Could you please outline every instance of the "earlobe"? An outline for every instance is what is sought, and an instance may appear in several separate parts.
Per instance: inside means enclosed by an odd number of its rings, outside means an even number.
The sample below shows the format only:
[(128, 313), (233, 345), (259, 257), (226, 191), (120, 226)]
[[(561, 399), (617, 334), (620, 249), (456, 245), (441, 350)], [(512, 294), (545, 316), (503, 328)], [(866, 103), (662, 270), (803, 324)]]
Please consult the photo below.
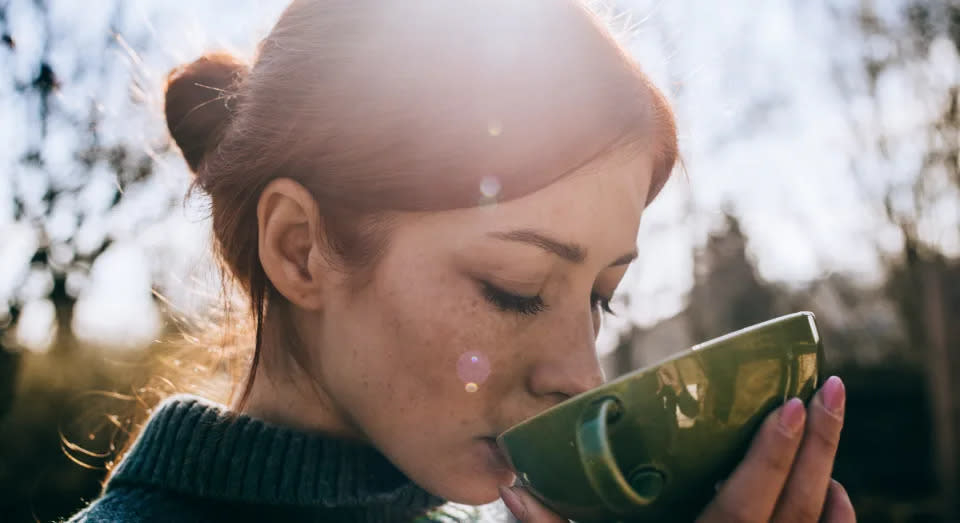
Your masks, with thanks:
[(285, 298), (298, 307), (313, 310), (322, 308), (328, 270), (324, 264), (316, 264), (316, 249), (322, 248), (319, 244), (321, 220), (316, 203), (311, 194), (300, 184), (290, 179), (282, 178), (271, 181), (262, 192), (258, 204), (258, 241), (260, 262), (266, 275), (273, 285)]

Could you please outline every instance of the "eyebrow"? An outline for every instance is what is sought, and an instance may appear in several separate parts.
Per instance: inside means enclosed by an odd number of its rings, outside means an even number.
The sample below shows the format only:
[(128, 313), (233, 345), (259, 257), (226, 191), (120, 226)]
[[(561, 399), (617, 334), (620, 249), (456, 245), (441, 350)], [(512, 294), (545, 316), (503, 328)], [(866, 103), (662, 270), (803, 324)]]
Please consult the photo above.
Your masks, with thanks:
[[(490, 232), (489, 236), (502, 240), (530, 244), (545, 250), (573, 263), (583, 263), (587, 255), (587, 249), (578, 244), (562, 242), (537, 231), (528, 229), (523, 229), (505, 232)], [(609, 267), (628, 264), (638, 256), (636, 249), (617, 258)]]

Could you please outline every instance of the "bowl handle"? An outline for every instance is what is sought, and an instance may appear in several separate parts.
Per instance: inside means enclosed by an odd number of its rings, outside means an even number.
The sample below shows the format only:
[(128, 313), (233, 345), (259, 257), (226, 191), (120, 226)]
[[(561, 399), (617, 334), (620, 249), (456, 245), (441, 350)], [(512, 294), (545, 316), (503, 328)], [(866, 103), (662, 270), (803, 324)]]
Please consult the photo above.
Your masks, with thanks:
[[(625, 514), (631, 512), (640, 506), (648, 505), (655, 500), (662, 485), (662, 475), (647, 468), (631, 481), (625, 477), (615, 459), (608, 438), (608, 424), (616, 421), (622, 415), (622, 408), (618, 399), (611, 397), (605, 397), (591, 404), (586, 408), (579, 421), (576, 434), (579, 457), (585, 473), (597, 496), (613, 511)], [(647, 494), (638, 492), (630, 483), (642, 485)]]

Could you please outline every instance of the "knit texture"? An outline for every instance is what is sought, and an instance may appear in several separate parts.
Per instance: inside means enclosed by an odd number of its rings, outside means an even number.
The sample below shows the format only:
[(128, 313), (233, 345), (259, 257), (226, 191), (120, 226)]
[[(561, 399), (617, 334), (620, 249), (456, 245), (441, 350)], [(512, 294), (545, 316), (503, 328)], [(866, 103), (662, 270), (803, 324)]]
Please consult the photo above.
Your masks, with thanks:
[[(350, 521), (373, 523), (448, 520), (444, 510), (435, 510), (445, 502), (417, 486), (372, 447), (284, 427), (233, 412), (197, 397), (181, 395), (168, 399), (154, 412), (138, 439), (107, 481), (102, 496), (68, 521), (87, 523), (99, 522), (288, 521)], [(467, 521), (473, 518), (468, 510), (458, 509)]]

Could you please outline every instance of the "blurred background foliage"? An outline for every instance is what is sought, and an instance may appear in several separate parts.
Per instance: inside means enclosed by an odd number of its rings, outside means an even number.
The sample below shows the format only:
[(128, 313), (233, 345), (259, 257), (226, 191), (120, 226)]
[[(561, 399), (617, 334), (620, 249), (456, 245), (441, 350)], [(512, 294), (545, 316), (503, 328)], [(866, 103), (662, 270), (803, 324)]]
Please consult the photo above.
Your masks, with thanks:
[[(168, 14), (117, 1), (96, 3), (98, 31), (74, 32), (76, 9), (67, 2), (0, 0), (0, 137), (5, 144), (0, 167), (0, 512), (7, 521), (50, 521), (68, 515), (97, 494), (105, 464), (139, 412), (166, 391), (180, 388), (174, 376), (204, 371), (190, 361), (164, 357), (175, 344), (166, 342), (184, 327), (177, 320), (193, 301), (210, 304), (201, 255), (186, 256), (206, 249), (202, 218), (181, 210), (188, 175), (164, 138), (158, 103), (164, 70), (191, 56), (165, 56), (151, 63), (151, 51), (162, 45), (152, 17)], [(691, 270), (675, 307), (657, 306), (658, 292), (642, 290), (642, 277), (626, 281), (617, 305), (628, 310), (659, 308), (659, 314), (639, 319), (629, 313), (607, 329), (602, 359), (609, 376), (627, 372), (706, 339), (791, 311), (810, 310), (817, 313), (828, 351), (830, 369), (848, 383), (848, 418), (836, 468), (864, 522), (960, 522), (960, 255), (955, 241), (960, 215), (960, 4), (952, 0), (852, 1), (812, 3), (840, 29), (836, 56), (828, 56), (832, 121), (848, 126), (850, 139), (841, 150), (843, 168), (829, 174), (830, 185), (855, 187), (868, 228), (861, 232), (880, 268), (868, 279), (856, 270), (816, 270), (813, 276), (786, 281), (764, 274), (763, 222), (735, 197), (712, 211), (679, 191), (676, 180), (668, 188), (683, 211), (664, 219), (663, 234), (676, 230), (670, 220), (702, 224), (700, 238), (680, 254), (685, 263), (668, 262), (674, 271)], [(719, 148), (770, 130), (767, 119), (779, 102), (743, 81), (749, 103), (736, 108), (732, 126), (720, 130)], [(655, 72), (656, 79), (667, 83), (682, 123), (690, 117), (689, 84)], [(665, 7), (638, 22), (640, 40), (658, 37), (658, 17), (671, 18)], [(801, 238), (784, 231), (771, 233), (801, 257), (809, 250)], [(810, 212), (829, 220), (851, 211), (825, 200)], [(252, 27), (265, 28), (283, 3), (275, 2)], [(692, 184), (710, 167), (693, 152)], [(615, 17), (630, 15), (633, 3), (624, 1), (610, 8)], [(778, 2), (800, 26), (799, 3)], [(213, 1), (209, 17), (241, 9)], [(750, 62), (751, 54), (725, 57), (731, 62)], [(797, 214), (798, 231), (814, 227)], [(785, 53), (773, 57), (786, 64), (798, 57)], [(787, 78), (807, 89), (810, 78)], [(706, 5), (687, 1), (677, 12)], [(826, 41), (820, 54), (829, 53), (835, 44)], [(237, 23), (238, 32), (256, 33)]]

